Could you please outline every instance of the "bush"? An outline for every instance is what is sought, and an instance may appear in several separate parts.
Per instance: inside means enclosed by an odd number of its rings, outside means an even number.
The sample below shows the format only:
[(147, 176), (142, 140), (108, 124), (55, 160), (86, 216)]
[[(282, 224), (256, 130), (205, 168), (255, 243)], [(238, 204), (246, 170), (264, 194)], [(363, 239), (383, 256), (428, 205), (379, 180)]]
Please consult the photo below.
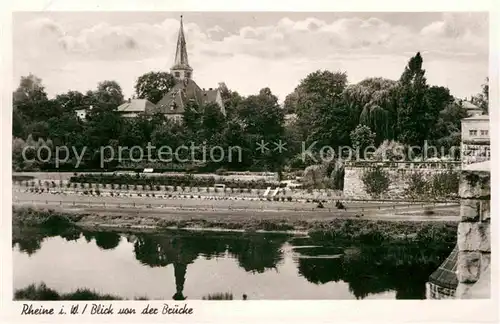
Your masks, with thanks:
[(375, 197), (379, 197), (382, 193), (387, 191), (390, 185), (390, 181), (388, 173), (383, 170), (379, 167), (375, 167), (374, 169), (367, 171), (363, 174), (362, 179), (366, 192), (371, 195)]
[(449, 172), (444, 172), (436, 174), (432, 177), (432, 187), (431, 192), (434, 197), (446, 197), (458, 195), (459, 185), (459, 176), (458, 172), (448, 171)]
[(424, 180), (424, 179), (421, 174), (417, 173), (413, 173), (409, 176), (408, 183), (408, 187), (406, 190), (406, 195), (413, 198), (421, 198), (427, 196), (429, 193), (430, 185), (428, 181)]

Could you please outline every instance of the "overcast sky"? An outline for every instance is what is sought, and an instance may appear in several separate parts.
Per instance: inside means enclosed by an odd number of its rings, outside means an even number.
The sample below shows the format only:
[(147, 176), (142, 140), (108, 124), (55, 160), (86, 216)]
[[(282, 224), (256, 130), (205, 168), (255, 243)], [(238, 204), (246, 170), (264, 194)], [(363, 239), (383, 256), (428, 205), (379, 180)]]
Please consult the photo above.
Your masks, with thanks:
[[(190, 64), (194, 69), (193, 79), (203, 88), (216, 87), (222, 80), (232, 89), (244, 95), (253, 94), (267, 85), (282, 101), (307, 74), (318, 69), (347, 72), (350, 83), (356, 83), (367, 77), (399, 78), (409, 58), (419, 50), (423, 55), (428, 83), (449, 87), (454, 96), (468, 97), (480, 91), (480, 87), (488, 73), (488, 14), (478, 13), (203, 13), (183, 12)], [(149, 71), (168, 71), (173, 63), (180, 13), (142, 12), (133, 13), (97, 12), (82, 13), (39, 12), (35, 13), (15, 13), (13, 17), (14, 85), (18, 85), (20, 77), (32, 73), (41, 78), (50, 96), (70, 90), (84, 91), (96, 88), (98, 81), (116, 80), (122, 87), (126, 97), (131, 97), (136, 78)]]

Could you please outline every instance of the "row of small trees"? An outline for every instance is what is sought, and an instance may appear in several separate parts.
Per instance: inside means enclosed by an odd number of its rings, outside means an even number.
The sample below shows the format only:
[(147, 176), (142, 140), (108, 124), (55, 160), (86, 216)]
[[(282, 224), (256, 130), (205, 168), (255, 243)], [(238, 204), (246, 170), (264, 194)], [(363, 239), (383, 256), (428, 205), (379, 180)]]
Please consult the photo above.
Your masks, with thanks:
[(195, 177), (191, 175), (172, 175), (150, 176), (132, 175), (124, 174), (120, 175), (116, 174), (79, 174), (81, 175), (71, 177), (69, 182), (76, 183), (91, 183), (100, 184), (123, 185), (144, 185), (152, 187), (161, 185), (166, 186), (193, 187), (214, 187), (215, 184), (223, 184), (228, 187), (235, 188), (258, 189), (265, 189), (268, 187), (275, 187), (277, 184), (273, 182), (269, 182), (262, 180), (255, 180), (245, 181), (239, 180), (217, 179), (214, 177)]
[[(407, 185), (404, 191), (404, 195), (409, 198), (416, 199), (424, 199), (454, 198), (458, 195), (459, 185), (459, 176), (458, 172), (452, 171), (447, 171), (434, 174), (427, 178), (420, 173), (410, 173), (406, 180)], [(388, 191), (391, 184), (391, 179), (388, 172), (379, 167), (374, 168), (364, 172), (362, 179), (366, 192), (374, 197), (379, 197)]]

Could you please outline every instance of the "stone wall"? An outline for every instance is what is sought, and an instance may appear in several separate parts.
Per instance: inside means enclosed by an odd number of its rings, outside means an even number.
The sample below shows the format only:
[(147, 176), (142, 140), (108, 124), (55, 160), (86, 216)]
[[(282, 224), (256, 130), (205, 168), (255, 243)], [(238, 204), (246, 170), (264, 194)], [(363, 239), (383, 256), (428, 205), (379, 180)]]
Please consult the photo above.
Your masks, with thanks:
[(490, 232), (490, 171), (476, 171), (463, 170), (460, 177), (461, 221), (458, 227), (457, 241), (458, 247), (457, 277), (459, 282), (456, 293), (456, 298), (460, 299), (475, 298), (489, 298), (490, 292), (490, 257), (491, 253)]
[[(436, 174), (446, 172), (450, 170), (455, 170), (455, 168), (411, 168), (392, 166), (387, 167), (383, 166), (382, 168), (388, 175), (390, 179), (389, 189), (378, 198), (384, 199), (398, 199), (407, 198), (405, 192), (409, 185), (408, 182), (413, 172), (422, 177), (423, 180), (428, 180)], [(374, 168), (377, 165), (373, 164), (372, 166), (364, 166), (346, 165), (344, 179), (344, 188), (343, 192), (344, 196), (355, 199), (372, 199), (371, 195), (367, 193), (362, 179), (364, 174)]]

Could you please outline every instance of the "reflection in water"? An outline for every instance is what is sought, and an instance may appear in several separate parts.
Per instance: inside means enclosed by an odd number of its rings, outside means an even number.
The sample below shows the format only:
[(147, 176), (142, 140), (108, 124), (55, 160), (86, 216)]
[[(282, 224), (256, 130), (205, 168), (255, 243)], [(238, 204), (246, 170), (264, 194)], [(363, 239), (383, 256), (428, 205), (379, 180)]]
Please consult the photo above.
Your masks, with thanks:
[[(158, 268), (172, 265), (175, 282), (175, 292), (171, 298), (175, 300), (185, 300), (184, 289), (189, 266), (201, 257), (205, 260), (235, 258), (239, 267), (249, 274), (259, 275), (273, 269), (278, 269), (287, 255), (296, 264), (299, 276), (307, 280), (312, 286), (320, 287), (332, 283), (347, 283), (349, 291), (356, 299), (362, 299), (374, 294), (395, 291), (397, 299), (425, 299), (425, 283), (428, 277), (446, 257), (450, 250), (448, 246), (429, 247), (416, 244), (377, 246), (330, 246), (305, 238), (297, 239), (288, 235), (278, 234), (269, 235), (242, 233), (170, 231), (162, 233), (138, 233), (92, 232), (70, 227), (55, 230), (35, 228), (13, 228), (12, 248), (17, 245), (20, 252), (32, 255), (44, 247), (42, 243), (46, 238), (58, 236), (67, 241), (74, 241), (84, 237), (76, 244), (90, 244), (94, 242), (102, 250), (116, 250), (122, 243), (132, 245), (134, 257), (143, 265), (152, 268)], [(285, 250), (284, 246), (295, 246), (292, 250)], [(277, 277), (289, 280), (289, 277)], [(223, 272), (224, 268), (216, 268)]]

